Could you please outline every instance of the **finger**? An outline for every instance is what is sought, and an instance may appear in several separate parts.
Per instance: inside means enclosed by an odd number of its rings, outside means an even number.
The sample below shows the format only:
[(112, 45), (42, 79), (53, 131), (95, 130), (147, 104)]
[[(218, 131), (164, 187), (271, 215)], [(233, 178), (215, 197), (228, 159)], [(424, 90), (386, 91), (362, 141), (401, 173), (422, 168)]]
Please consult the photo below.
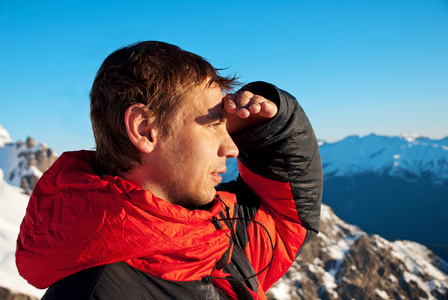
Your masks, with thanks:
[(278, 111), (278, 107), (277, 106), (274, 102), (267, 100), (261, 103), (260, 102), (261, 109), (259, 113), (258, 114), (263, 117), (266, 118), (272, 118), (276, 115)]
[(267, 99), (263, 97), (258, 95), (254, 95), (251, 99), (248, 109), (249, 110), (251, 114), (259, 114), (262, 109), (262, 103), (269, 101)]
[(249, 107), (251, 102), (251, 100), (254, 95), (254, 94), (248, 91), (243, 91), (239, 93), (236, 96), (235, 102), (237, 106), (237, 113), (240, 118), (248, 118), (250, 115)]
[(249, 105), (254, 94), (248, 91), (243, 91), (236, 94), (235, 103), (237, 104), (238, 108), (247, 108)]
[(225, 111), (232, 114), (236, 113), (237, 109), (237, 104), (236, 106), (235, 100), (236, 96), (233, 94), (228, 94), (224, 97), (223, 98), (223, 106)]

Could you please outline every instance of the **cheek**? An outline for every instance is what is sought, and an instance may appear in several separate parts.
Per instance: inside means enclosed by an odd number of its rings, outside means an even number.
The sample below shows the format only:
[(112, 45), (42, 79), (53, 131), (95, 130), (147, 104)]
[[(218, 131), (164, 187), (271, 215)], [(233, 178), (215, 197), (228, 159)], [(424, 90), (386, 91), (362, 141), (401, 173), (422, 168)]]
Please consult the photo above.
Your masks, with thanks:
[(205, 176), (204, 174), (210, 173), (210, 168), (216, 163), (217, 153), (217, 139), (215, 135), (201, 127), (200, 130), (191, 130), (187, 134), (178, 137), (178, 141), (175, 153), (172, 158), (180, 164), (182, 164), (185, 171), (184, 172), (196, 177)]
[(215, 159), (213, 158), (215, 157), (212, 152), (212, 147), (203, 143), (191, 143), (189, 149), (185, 149), (185, 152), (181, 155), (183, 156), (184, 164), (189, 166), (189, 170), (187, 172), (195, 176), (201, 177), (206, 175), (210, 172), (210, 168), (213, 164)]
[(186, 172), (189, 172), (190, 170), (194, 170), (199, 168), (201, 164), (201, 160), (202, 160), (204, 156), (203, 151), (204, 153), (204, 147), (201, 146), (201, 144), (190, 141), (183, 144), (179, 147), (176, 150), (173, 156), (173, 160), (186, 169)]

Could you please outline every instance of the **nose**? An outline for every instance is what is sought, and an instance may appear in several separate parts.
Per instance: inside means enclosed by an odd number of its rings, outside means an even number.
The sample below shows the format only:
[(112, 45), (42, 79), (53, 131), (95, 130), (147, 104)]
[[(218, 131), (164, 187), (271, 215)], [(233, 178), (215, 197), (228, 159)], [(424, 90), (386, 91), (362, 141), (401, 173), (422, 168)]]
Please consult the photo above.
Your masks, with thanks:
[(220, 157), (233, 158), (238, 156), (239, 152), (239, 151), (236, 145), (228, 133), (226, 131), (226, 134), (224, 138), (218, 151), (218, 156)]

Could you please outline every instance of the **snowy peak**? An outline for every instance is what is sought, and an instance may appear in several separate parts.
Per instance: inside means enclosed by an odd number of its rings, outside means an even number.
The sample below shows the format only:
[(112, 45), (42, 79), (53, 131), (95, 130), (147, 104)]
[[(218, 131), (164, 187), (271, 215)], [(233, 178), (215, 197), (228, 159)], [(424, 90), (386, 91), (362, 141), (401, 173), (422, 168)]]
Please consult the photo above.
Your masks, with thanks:
[(412, 142), (416, 140), (416, 139), (420, 139), (423, 138), (420, 134), (412, 133), (407, 133), (409, 134), (404, 134), (400, 136), (402, 138), (409, 142)]
[(9, 134), (5, 128), (0, 124), (0, 147), (4, 147), (5, 145), (6, 144), (11, 143), (13, 142)]
[(23, 188), (28, 193), (30, 193), (41, 176), (43, 172), (51, 166), (58, 156), (44, 143), (39, 143), (30, 137), (29, 136), (25, 142), (21, 141), (14, 143), (6, 130), (0, 125), (0, 167), (3, 171), (4, 180), (11, 185)]
[(374, 233), (391, 240), (400, 239), (409, 239), (426, 245), (443, 258), (448, 260), (448, 231), (444, 230), (448, 225), (446, 214), (448, 207), (447, 197), (448, 193), (448, 138), (434, 140), (416, 135), (407, 135), (392, 137), (371, 135), (364, 137), (352, 136), (333, 144), (325, 144), (320, 147), (325, 179), (323, 197), (324, 203), (330, 206), (339, 217), (352, 224), (357, 224), (369, 233)]
[(408, 134), (396, 137), (380, 136), (372, 134), (364, 137), (356, 136), (350, 136), (336, 143), (330, 143), (320, 142), (320, 148), (324, 173), (326, 178), (347, 176), (368, 172), (383, 174), (405, 178), (409, 180), (415, 180), (425, 178), (429, 179), (433, 184), (441, 183), (448, 180), (448, 138), (437, 140), (428, 139), (415, 134)]

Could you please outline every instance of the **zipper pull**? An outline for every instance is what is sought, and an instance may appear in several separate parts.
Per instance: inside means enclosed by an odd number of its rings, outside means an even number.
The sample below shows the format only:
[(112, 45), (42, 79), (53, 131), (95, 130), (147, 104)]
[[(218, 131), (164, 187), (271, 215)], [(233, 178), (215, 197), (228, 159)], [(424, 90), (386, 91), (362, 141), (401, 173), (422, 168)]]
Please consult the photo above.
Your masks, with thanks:
[(215, 227), (217, 230), (221, 230), (222, 229), (222, 225), (219, 220), (216, 216), (213, 216), (212, 219), (212, 223)]

